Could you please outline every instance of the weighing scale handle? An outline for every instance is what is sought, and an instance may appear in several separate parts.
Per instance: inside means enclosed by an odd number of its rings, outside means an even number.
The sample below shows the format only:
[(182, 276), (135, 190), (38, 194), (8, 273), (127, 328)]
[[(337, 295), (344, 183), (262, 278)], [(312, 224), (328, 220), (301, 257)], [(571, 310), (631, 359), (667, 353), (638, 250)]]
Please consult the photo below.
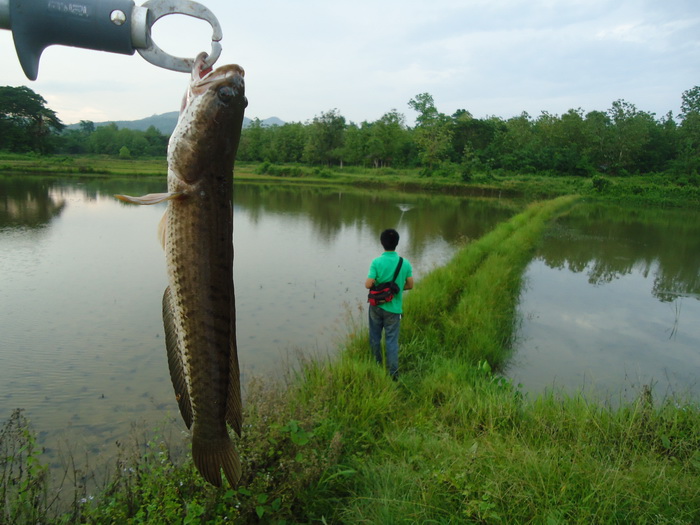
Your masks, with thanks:
[(189, 0), (150, 0), (137, 7), (132, 0), (0, 0), (0, 29), (12, 30), (16, 50), (20, 63), (29, 80), (37, 80), (40, 55), (46, 47), (56, 44), (130, 55), (136, 50), (148, 61), (160, 67), (177, 71), (191, 72), (193, 59), (174, 57), (162, 51), (151, 39), (151, 27), (161, 17), (170, 14), (182, 14), (208, 21), (213, 28), (212, 49), (205, 63), (211, 67), (221, 53), (221, 28), (215, 16), (205, 6)]

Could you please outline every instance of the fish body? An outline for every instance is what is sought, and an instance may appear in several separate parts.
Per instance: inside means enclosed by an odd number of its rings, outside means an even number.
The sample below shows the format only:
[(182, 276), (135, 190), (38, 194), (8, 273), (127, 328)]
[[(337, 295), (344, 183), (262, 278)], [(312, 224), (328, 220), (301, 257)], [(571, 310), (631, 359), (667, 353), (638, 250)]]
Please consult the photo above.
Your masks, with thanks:
[(163, 320), (170, 373), (181, 415), (192, 432), (192, 456), (197, 469), (208, 482), (220, 487), (222, 467), (230, 484), (235, 487), (241, 475), (240, 460), (228, 432), (227, 423), (240, 435), (242, 422), (242, 410), (236, 341), (233, 260), (232, 172), (246, 105), (243, 71), (238, 65), (226, 65), (204, 75), (201, 70), (203, 59), (195, 61), (192, 81), (184, 99), (179, 120), (168, 145), (168, 193), (138, 197), (116, 196), (123, 200), (144, 204), (168, 201), (168, 206), (158, 233), (165, 249), (168, 284), (163, 296)]

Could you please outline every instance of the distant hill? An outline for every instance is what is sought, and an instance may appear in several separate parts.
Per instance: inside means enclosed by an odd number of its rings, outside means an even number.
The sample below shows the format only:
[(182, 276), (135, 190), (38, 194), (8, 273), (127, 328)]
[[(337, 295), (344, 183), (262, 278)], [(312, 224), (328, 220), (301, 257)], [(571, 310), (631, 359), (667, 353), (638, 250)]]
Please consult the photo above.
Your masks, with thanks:
[[(136, 120), (128, 121), (115, 121), (95, 122), (95, 127), (103, 126), (112, 123), (116, 124), (120, 129), (130, 129), (144, 131), (153, 126), (165, 135), (170, 135), (176, 126), (179, 112), (173, 111)], [(282, 125), (286, 123), (277, 117), (271, 117), (260, 121), (263, 126)], [(252, 120), (245, 116), (243, 126), (244, 128), (249, 126)], [(78, 129), (80, 124), (71, 124), (65, 127), (68, 129)]]

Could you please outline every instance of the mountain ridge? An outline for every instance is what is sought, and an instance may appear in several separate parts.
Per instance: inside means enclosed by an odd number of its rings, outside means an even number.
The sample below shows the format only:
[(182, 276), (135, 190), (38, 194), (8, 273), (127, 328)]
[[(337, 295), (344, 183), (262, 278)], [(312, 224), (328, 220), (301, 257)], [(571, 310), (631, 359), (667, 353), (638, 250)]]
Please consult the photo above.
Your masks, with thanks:
[[(153, 126), (165, 135), (170, 135), (174, 129), (176, 125), (179, 113), (178, 111), (166, 112), (168, 113), (156, 114), (141, 119), (126, 121), (128, 120), (120, 121), (113, 120), (101, 122), (94, 122), (95, 127), (104, 126), (113, 123), (120, 129), (129, 129), (141, 131), (145, 131), (151, 126)], [(273, 116), (260, 121), (262, 126), (266, 127), (285, 124), (285, 122), (278, 118)], [(244, 117), (243, 128), (249, 127), (253, 120), (247, 117)], [(80, 123), (66, 125), (66, 129), (79, 129)]]

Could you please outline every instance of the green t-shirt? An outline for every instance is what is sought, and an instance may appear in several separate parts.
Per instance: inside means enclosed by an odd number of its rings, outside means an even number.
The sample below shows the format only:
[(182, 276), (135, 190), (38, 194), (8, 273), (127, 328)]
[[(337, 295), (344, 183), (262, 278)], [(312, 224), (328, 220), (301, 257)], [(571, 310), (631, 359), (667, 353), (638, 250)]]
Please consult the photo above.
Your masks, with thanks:
[[(397, 252), (393, 251), (385, 251), (382, 255), (374, 259), (371, 263), (368, 275), (368, 279), (373, 279), (378, 283), (382, 283), (391, 281), (399, 261), (399, 256)], [(401, 269), (395, 281), (400, 290), (391, 302), (378, 306), (388, 312), (398, 314), (402, 314), (402, 302), (403, 288), (408, 277), (412, 277), (412, 268), (410, 262), (404, 257)]]

